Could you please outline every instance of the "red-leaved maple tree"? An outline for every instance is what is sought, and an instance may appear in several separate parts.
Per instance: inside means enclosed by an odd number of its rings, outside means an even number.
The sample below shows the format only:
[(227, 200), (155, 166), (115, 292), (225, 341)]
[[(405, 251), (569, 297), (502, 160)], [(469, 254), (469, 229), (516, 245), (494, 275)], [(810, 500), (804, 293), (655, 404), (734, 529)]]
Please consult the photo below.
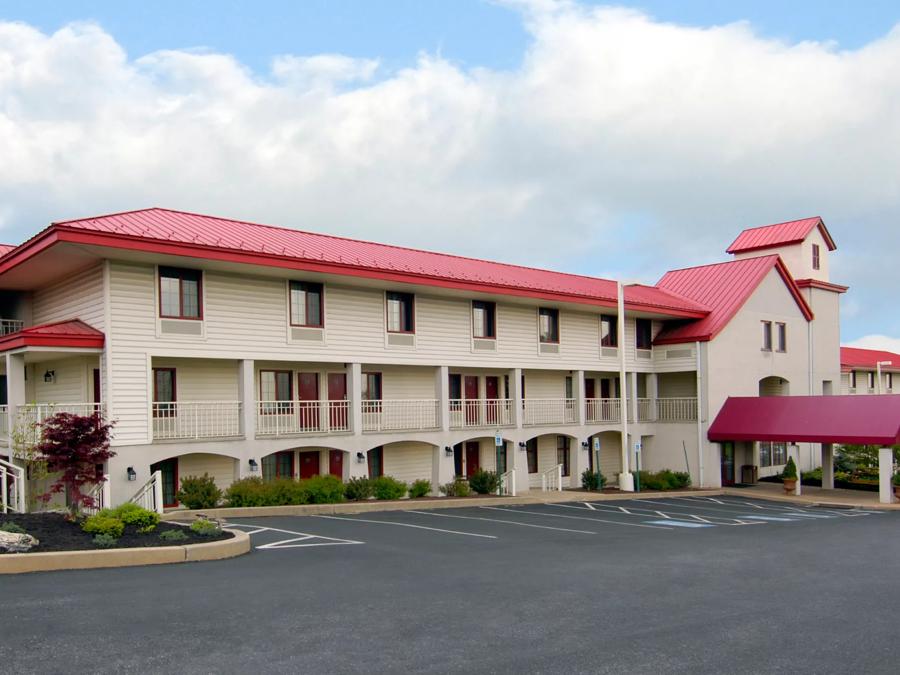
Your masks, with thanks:
[(48, 472), (59, 473), (47, 492), (38, 497), (46, 503), (56, 494), (65, 491), (68, 496), (70, 517), (75, 519), (82, 508), (96, 507), (95, 500), (90, 494), (90, 488), (103, 481), (102, 475), (98, 475), (97, 466), (117, 454), (110, 450), (110, 433), (113, 425), (104, 421), (101, 415), (82, 416), (60, 411), (41, 424), (41, 439), (35, 449), (46, 460)]

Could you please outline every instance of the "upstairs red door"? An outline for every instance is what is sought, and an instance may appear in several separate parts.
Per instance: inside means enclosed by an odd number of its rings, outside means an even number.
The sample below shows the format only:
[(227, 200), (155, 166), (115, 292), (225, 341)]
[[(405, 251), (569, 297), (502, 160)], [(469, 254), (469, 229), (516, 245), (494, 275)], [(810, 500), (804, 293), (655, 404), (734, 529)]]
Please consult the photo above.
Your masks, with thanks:
[(340, 430), (344, 430), (348, 428), (348, 408), (345, 402), (347, 398), (346, 373), (328, 373), (328, 397), (330, 410), (329, 415), (329, 421), (331, 429)]
[(310, 478), (320, 474), (319, 451), (299, 452), (299, 475), (301, 479)]
[(588, 399), (592, 399), (596, 397), (595, 380), (592, 378), (585, 378), (585, 397)]
[(477, 376), (464, 376), (464, 396), (466, 400), (464, 404), (466, 413), (466, 423), (472, 425), (477, 424), (478, 420), (478, 380)]
[(329, 474), (343, 480), (343, 460), (344, 452), (337, 450), (329, 450)]
[(479, 469), (479, 460), (480, 448), (479, 443), (470, 441), (465, 444), (465, 462), (466, 476), (468, 477), (473, 475)]
[(315, 431), (319, 429), (319, 398), (318, 377), (317, 373), (301, 373), (298, 373), (298, 394), (300, 402), (299, 406), (300, 426), (300, 431)]
[(487, 400), (487, 424), (497, 424), (499, 417), (498, 413), (499, 385), (499, 378), (496, 376), (487, 376), (485, 379), (485, 397)]

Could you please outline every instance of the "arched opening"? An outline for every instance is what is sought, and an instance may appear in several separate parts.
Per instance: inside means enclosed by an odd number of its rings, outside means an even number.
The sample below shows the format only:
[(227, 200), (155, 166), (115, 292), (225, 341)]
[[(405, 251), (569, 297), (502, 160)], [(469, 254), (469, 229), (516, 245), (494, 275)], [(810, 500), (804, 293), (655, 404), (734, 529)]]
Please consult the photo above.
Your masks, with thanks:
[(770, 376), (759, 380), (759, 397), (776, 396), (788, 396), (790, 391), (790, 385), (788, 380), (779, 376)]
[(435, 445), (419, 441), (400, 441), (386, 444), (369, 450), (367, 454), (369, 477), (377, 477), (381, 475), (386, 475), (407, 483), (422, 479), (432, 481)]
[(235, 458), (223, 455), (210, 453), (188, 453), (167, 458), (156, 462), (150, 465), (150, 472), (160, 471), (162, 482), (163, 505), (168, 508), (180, 506), (176, 497), (181, 482), (185, 477), (209, 475), (220, 489), (224, 491), (239, 477), (239, 461)]
[(576, 458), (574, 454), (580, 446), (579, 440), (573, 436), (561, 434), (544, 434), (527, 439), (525, 447), (529, 489), (534, 488), (540, 489), (542, 485), (542, 475), (553, 470), (561, 465), (562, 480), (564, 485), (571, 485), (576, 465)]
[(501, 474), (505, 473), (512, 467), (514, 459), (512, 455), (514, 444), (505, 438), (501, 446), (496, 446), (496, 437), (481, 436), (461, 441), (453, 446), (454, 462), (454, 472), (456, 477), (467, 478), (480, 469), (487, 471), (493, 471)]
[(319, 475), (332, 475), (342, 480), (349, 478), (348, 471), (349, 460), (345, 451), (328, 447), (310, 447), (304, 446), (296, 448), (274, 452), (261, 457), (261, 477), (266, 481), (282, 478), (304, 479)]
[[(619, 475), (622, 471), (621, 433), (617, 431), (606, 431), (593, 435), (589, 441), (590, 445), (588, 468), (592, 471), (596, 471), (599, 453), (599, 467), (600, 471), (606, 479), (608, 485), (617, 485)], [(599, 448), (595, 447), (594, 439), (599, 440)]]

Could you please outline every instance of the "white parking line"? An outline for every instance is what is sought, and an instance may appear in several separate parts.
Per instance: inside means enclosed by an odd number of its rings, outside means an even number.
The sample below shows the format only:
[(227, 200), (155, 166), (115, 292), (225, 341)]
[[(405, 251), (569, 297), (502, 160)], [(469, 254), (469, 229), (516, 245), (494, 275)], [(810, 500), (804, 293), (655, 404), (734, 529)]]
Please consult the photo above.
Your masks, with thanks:
[(497, 539), (498, 537), (491, 535), (442, 529), (392, 521), (385, 521), (342, 517), (318, 515), (312, 517), (327, 519), (354, 522), (359, 522), (375, 524), (399, 526), (432, 531), (444, 533), (492, 539)]
[[(788, 504), (778, 504), (772, 503), (760, 504), (755, 502), (738, 500), (714, 500), (708, 497), (671, 497), (672, 500), (684, 501), (693, 503), (697, 500), (714, 501), (727, 509), (738, 510), (744, 510), (748, 507), (760, 510), (793, 513), (811, 512), (814, 508), (816, 513), (825, 513), (841, 517), (857, 517), (884, 512), (859, 509), (830, 509), (825, 507), (799, 506)], [(714, 507), (706, 507), (694, 506), (693, 508), (721, 511), (722, 510)]]
[[(365, 542), (323, 536), (268, 527), (247, 525), (238, 523), (226, 523), (224, 527), (256, 528), (246, 534), (251, 535), (258, 534), (262, 532), (274, 532), (297, 535), (293, 538), (278, 541), (253, 547), (258, 550), (266, 550), (288, 548), (294, 548), (324, 546), (364, 544)], [(312, 543), (300, 544), (294, 542), (308, 541), (313, 539), (324, 540)]]
[(514, 508), (507, 508), (482, 506), (478, 508), (490, 510), (503, 511), (514, 513), (521, 513), (549, 517), (585, 520), (595, 522), (600, 522), (623, 526), (656, 529), (672, 529), (674, 528), (664, 526), (629, 523), (618, 521), (607, 520), (599, 518), (546, 513), (542, 512), (526, 511)]
[[(598, 509), (605, 509), (609, 512), (643, 518), (650, 516), (656, 516), (666, 519), (692, 519), (704, 523), (727, 526), (739, 526), (761, 524), (758, 522), (742, 520), (743, 516), (724, 516), (700, 515), (670, 508), (665, 511), (633, 507), (629, 510), (623, 507), (610, 505), (598, 505)], [(572, 509), (584, 511), (581, 507), (570, 504), (550, 503), (546, 506)]]
[(572, 533), (597, 534), (596, 532), (539, 525), (507, 520), (455, 515), (423, 511), (407, 511), (410, 513), (439, 517), (465, 519), (516, 525), (526, 527), (559, 531)]

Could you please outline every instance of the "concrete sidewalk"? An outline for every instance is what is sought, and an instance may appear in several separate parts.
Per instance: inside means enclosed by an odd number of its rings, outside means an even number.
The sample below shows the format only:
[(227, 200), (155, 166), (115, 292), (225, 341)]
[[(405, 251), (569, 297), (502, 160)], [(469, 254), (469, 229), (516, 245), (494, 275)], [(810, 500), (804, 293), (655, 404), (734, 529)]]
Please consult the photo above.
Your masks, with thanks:
[(732, 496), (739, 496), (796, 503), (806, 505), (834, 506), (844, 508), (860, 508), (873, 509), (900, 510), (900, 503), (886, 504), (879, 503), (879, 493), (859, 490), (837, 489), (826, 489), (819, 487), (801, 485), (801, 495), (786, 494), (781, 483), (760, 482), (752, 486), (741, 488), (724, 488), (724, 494)]

